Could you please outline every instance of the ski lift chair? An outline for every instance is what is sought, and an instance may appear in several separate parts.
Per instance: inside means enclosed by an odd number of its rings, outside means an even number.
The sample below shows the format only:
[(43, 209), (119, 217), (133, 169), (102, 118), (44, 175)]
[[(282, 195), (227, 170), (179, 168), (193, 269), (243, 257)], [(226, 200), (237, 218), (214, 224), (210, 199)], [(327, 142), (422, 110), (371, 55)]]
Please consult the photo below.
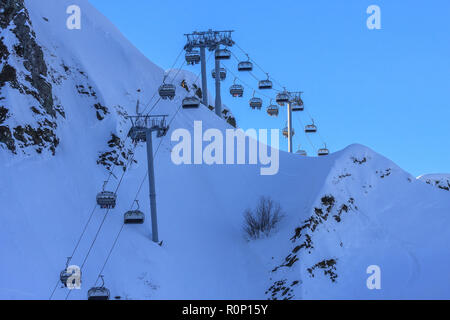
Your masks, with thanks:
[(103, 209), (111, 209), (115, 208), (116, 205), (116, 201), (117, 197), (115, 193), (110, 191), (105, 191), (105, 187), (107, 183), (107, 181), (106, 180), (103, 186), (103, 190), (99, 193), (98, 193), (96, 198), (97, 202), (98, 205)]
[(104, 280), (103, 276), (100, 276), (100, 277), (102, 281), (102, 285), (98, 287), (94, 287), (88, 290), (88, 300), (109, 300), (110, 298), (110, 291), (104, 285)]

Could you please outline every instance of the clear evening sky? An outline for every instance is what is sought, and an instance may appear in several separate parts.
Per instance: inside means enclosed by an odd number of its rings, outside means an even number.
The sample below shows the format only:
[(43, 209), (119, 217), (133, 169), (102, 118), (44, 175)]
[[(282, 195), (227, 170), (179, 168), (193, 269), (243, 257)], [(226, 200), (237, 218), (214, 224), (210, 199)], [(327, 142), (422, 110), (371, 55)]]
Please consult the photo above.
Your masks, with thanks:
[[(446, 0), (383, 0), (356, 0), (336, 1), (332, 0), (224, 1), (203, 0), (179, 1), (130, 0), (126, 1), (90, 0), (92, 4), (113, 22), (130, 41), (155, 63), (164, 68), (170, 68), (185, 42), (184, 33), (210, 29), (235, 30), (234, 39), (259, 65), (290, 90), (304, 91), (305, 106), (319, 127), (320, 135), (311, 136), (311, 144), (302, 132), (301, 123), (306, 124), (311, 121), (307, 112), (295, 114), (293, 123), (297, 133), (294, 137), (295, 149), (299, 143), (312, 155), (322, 144), (321, 136), (331, 151), (339, 150), (353, 143), (363, 144), (386, 156), (414, 175), (429, 173), (450, 173), (450, 1)], [(278, 119), (271, 118), (263, 111), (252, 111), (247, 104), (253, 92), (247, 87), (244, 99), (233, 99), (227, 92), (234, 79), (230, 74), (223, 87), (223, 102), (231, 108), (241, 128), (283, 128), (286, 123), (286, 115), (283, 108)], [(381, 30), (369, 30), (365, 24), (369, 15), (365, 12), (369, 5), (378, 5), (381, 10)], [(256, 87), (256, 80), (249, 76), (239, 74), (246, 83)], [(229, 69), (236, 70), (236, 61), (224, 62)], [(246, 56), (235, 46), (232, 51), (241, 58)], [(201, 68), (197, 66), (183, 68), (198, 73)], [(265, 75), (257, 69), (254, 74), (263, 79)], [(208, 66), (208, 76), (214, 63), (212, 58)], [(283, 139), (281, 148), (286, 149), (287, 142)], [(214, 89), (211, 77), (208, 89)]]

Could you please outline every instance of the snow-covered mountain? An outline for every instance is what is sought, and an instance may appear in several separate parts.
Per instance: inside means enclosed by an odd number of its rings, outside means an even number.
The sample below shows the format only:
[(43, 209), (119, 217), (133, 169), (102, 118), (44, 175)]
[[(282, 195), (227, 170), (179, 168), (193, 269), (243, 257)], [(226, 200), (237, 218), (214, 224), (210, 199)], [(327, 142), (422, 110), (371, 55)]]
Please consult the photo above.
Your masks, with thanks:
[(426, 174), (419, 177), (418, 178), (418, 179), (443, 190), (445, 190), (450, 191), (450, 174)]
[[(180, 110), (181, 99), (189, 94), (198, 93), (198, 77), (188, 71), (169, 71), (167, 79), (177, 85), (177, 97), (172, 101), (157, 101), (156, 91), (166, 72), (148, 60), (103, 16), (85, 0), (1, 0), (0, 28), (0, 299), (48, 299), (89, 217), (93, 216), (70, 263), (83, 266), (82, 290), (73, 290), (69, 299), (85, 299), (87, 290), (94, 285), (123, 222), (123, 213), (131, 208), (136, 196), (147, 215), (145, 225), (124, 227), (116, 246), (102, 273), (113, 297), (124, 299), (311, 299), (450, 298), (450, 275), (445, 268), (450, 261), (447, 245), (450, 241), (450, 195), (446, 189), (429, 186), (432, 177), (416, 179), (386, 158), (361, 145), (353, 145), (323, 158), (303, 157), (281, 152), (279, 174), (262, 177), (257, 165), (175, 165), (171, 160), (171, 133), (179, 127), (193, 131), (194, 120), (202, 120), (204, 128), (230, 129), (235, 119), (227, 113), (227, 120), (219, 118), (204, 105), (195, 110)], [(171, 127), (166, 138), (155, 140), (158, 215), (162, 247), (151, 241), (145, 145), (134, 147), (126, 137), (130, 123), (124, 117), (135, 112), (136, 98), (146, 112), (169, 115)], [(255, 206), (260, 196), (268, 196), (280, 203), (285, 214), (276, 231), (267, 238), (249, 241), (243, 236), (244, 209)], [(95, 205), (95, 197), (106, 179), (109, 191), (118, 188), (118, 205), (107, 214)], [(66, 29), (67, 7), (74, 4), (82, 7), (82, 30)], [(381, 272), (381, 289), (369, 290), (366, 284), (368, 266), (379, 265)], [(68, 291), (58, 287), (53, 298), (64, 299)]]

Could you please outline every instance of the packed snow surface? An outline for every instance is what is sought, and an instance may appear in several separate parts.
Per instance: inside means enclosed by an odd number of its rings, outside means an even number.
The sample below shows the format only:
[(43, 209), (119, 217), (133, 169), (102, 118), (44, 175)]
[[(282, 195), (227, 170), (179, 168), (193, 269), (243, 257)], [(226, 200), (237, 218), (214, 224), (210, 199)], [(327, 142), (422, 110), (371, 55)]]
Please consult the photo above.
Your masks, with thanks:
[[(204, 128), (231, 129), (229, 125), (204, 106), (193, 110), (180, 110), (181, 99), (189, 93), (179, 86), (182, 79), (192, 84), (199, 78), (188, 71), (180, 71), (173, 80), (177, 87), (177, 97), (172, 101), (160, 101), (151, 112), (155, 114), (167, 114), (172, 122), (167, 137), (154, 139), (159, 234), (162, 246), (152, 242), (150, 219), (145, 145), (137, 145), (134, 160), (124, 175), (121, 166), (115, 167), (106, 189), (118, 191), (117, 207), (109, 212), (83, 267), (82, 288), (71, 292), (70, 299), (85, 299), (89, 288), (94, 286), (115, 238), (122, 226), (124, 213), (131, 208), (136, 195), (146, 216), (145, 225), (125, 225), (103, 273), (112, 296), (124, 299), (425, 299), (450, 299), (450, 274), (446, 268), (450, 262), (450, 193), (416, 179), (389, 160), (366, 147), (356, 144), (322, 158), (306, 157), (280, 152), (279, 173), (272, 176), (261, 176), (259, 165), (175, 165), (171, 160), (171, 133), (180, 127), (193, 132), (194, 120), (201, 120)], [(57, 118), (60, 143), (54, 155), (29, 151), (15, 154), (4, 148), (0, 149), (0, 299), (48, 299), (95, 205), (95, 197), (108, 177), (108, 171), (97, 162), (100, 153), (108, 149), (108, 141), (113, 133), (125, 141), (130, 124), (122, 114), (134, 114), (137, 98), (148, 113), (158, 99), (154, 95), (166, 72), (147, 59), (103, 16), (85, 0), (25, 0), (38, 44), (43, 48), (46, 62), (54, 75), (64, 75), (58, 83), (53, 82), (53, 93), (64, 108), (65, 116)], [(271, 236), (249, 242), (243, 231), (243, 212), (254, 207), (261, 196), (268, 196), (280, 203), (285, 216)], [(107, 211), (97, 207), (71, 263), (81, 266)], [(28, 121), (29, 113), (19, 111), (29, 108), (29, 98), (10, 87), (5, 87), (3, 93), (7, 98), (2, 104), (11, 106), (16, 121)], [(66, 29), (66, 7), (77, 3), (83, 10), (82, 30)], [(379, 266), (381, 271), (381, 289), (368, 290), (366, 269), (372, 265)], [(110, 110), (103, 120), (98, 119), (92, 105), (98, 102)], [(96, 92), (95, 97), (79, 93), (76, 88), (80, 83)], [(68, 291), (58, 286), (53, 299), (65, 299)], [(17, 41), (11, 35), (8, 44)], [(177, 72), (172, 70), (169, 79)]]

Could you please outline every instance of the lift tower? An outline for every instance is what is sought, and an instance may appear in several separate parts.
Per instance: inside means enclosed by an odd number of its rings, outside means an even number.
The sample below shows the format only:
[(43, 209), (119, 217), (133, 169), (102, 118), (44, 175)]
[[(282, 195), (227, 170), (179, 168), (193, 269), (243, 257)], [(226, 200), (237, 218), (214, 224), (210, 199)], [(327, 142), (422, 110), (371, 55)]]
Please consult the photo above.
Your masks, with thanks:
[[(206, 67), (206, 57), (205, 50), (215, 51), (219, 50), (221, 45), (227, 47), (231, 47), (235, 44), (232, 38), (233, 30), (225, 31), (214, 31), (210, 29), (208, 31), (200, 32), (195, 31), (190, 34), (184, 34), (187, 38), (187, 42), (184, 48), (186, 52), (190, 52), (196, 48), (200, 49), (202, 82), (202, 103), (206, 106), (208, 106), (208, 99)], [(220, 61), (216, 60), (215, 67), (215, 71), (216, 77), (215, 81), (216, 93), (215, 112), (220, 118), (222, 115), (222, 107), (220, 89)]]
[(288, 151), (289, 153), (293, 153), (293, 147), (292, 140), (293, 136), (292, 131), (292, 110), (291, 103), (290, 101), (287, 105), (287, 111), (288, 129)]
[(138, 111), (136, 116), (128, 116), (132, 123), (132, 126), (130, 130), (129, 135), (134, 143), (145, 142), (147, 143), (148, 174), (150, 195), (150, 204), (152, 228), (152, 240), (157, 243), (159, 242), (158, 237), (157, 212), (156, 199), (156, 194), (153, 152), (152, 135), (155, 131), (158, 138), (165, 136), (167, 134), (169, 127), (166, 122), (167, 115), (141, 115)]
[(293, 153), (293, 147), (292, 136), (293, 138), (292, 129), (292, 104), (296, 105), (300, 103), (301, 99), (301, 94), (304, 92), (289, 92), (290, 100), (287, 105), (287, 109), (288, 129), (288, 151), (289, 153)]

